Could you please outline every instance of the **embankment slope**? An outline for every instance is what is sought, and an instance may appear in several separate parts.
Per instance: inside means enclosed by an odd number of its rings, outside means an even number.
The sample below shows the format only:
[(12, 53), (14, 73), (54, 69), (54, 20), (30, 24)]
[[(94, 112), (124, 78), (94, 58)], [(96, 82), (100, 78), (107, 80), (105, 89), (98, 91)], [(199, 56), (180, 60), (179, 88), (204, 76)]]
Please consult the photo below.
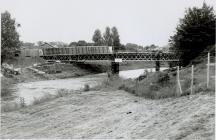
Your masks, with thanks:
[(133, 138), (131, 139), (139, 138), (162, 139), (193, 139), (197, 138), (204, 139), (214, 139), (214, 93), (200, 93), (195, 95), (185, 96), (177, 98), (170, 98), (158, 100), (150, 100), (135, 96), (126, 92), (117, 90), (109, 91), (102, 90), (98, 91), (94, 91), (84, 92), (80, 94), (73, 94), (44, 103), (32, 106), (15, 111), (1, 114), (1, 138)]

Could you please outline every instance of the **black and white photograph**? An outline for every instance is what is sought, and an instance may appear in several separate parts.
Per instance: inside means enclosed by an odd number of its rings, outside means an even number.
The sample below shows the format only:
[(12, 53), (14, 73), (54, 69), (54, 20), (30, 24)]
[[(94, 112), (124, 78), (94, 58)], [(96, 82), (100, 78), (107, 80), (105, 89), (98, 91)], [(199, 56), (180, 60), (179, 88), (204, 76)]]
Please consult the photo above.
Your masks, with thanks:
[(216, 40), (216, 0), (210, 0), (0, 0), (1, 25), (1, 69), (0, 77), (1, 81), (0, 114), (0, 139), (132, 139), (155, 140), (215, 140), (215, 78), (216, 66), (215, 62)]

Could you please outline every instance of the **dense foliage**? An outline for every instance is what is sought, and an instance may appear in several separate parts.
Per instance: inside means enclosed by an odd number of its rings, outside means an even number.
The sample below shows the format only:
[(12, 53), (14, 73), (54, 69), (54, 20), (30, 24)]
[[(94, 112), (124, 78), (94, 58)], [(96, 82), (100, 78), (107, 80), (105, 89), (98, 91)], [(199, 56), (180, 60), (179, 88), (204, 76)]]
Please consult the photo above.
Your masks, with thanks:
[(92, 38), (93, 41), (95, 46), (105, 45), (109, 46), (113, 46), (114, 48), (114, 50), (120, 50), (124, 49), (124, 44), (123, 46), (120, 42), (120, 39), (118, 31), (116, 27), (112, 27), (112, 29), (111, 29), (108, 27), (106, 27), (105, 31), (102, 37), (101, 32), (99, 29), (96, 29)]
[(137, 52), (142, 51), (145, 49), (143, 47), (133, 43), (127, 43), (125, 46), (125, 50), (133, 52)]
[(20, 26), (20, 24), (17, 24), (15, 21), (15, 19), (12, 19), (10, 13), (6, 11), (7, 12), (1, 13), (1, 62), (3, 62), (7, 59), (9, 59), (14, 58), (15, 52), (19, 50), (20, 48), (20, 44), (21, 44), (19, 40), (19, 35), (16, 29), (16, 28)]
[(113, 44), (112, 45), (114, 46), (114, 50), (120, 50), (121, 49), (121, 45), (119, 36), (118, 31), (116, 27), (113, 27), (112, 30), (112, 36), (111, 34), (112, 38), (112, 42)]
[(104, 40), (104, 44), (108, 46), (112, 46), (112, 36), (111, 31), (109, 27), (106, 27), (104, 35), (103, 34)]
[(92, 39), (94, 42), (96, 46), (104, 45), (103, 44), (103, 39), (101, 33), (102, 32), (98, 29), (96, 29), (92, 38)]
[(185, 66), (190, 63), (190, 61), (199, 55), (207, 46), (214, 45), (215, 43), (215, 25), (216, 17), (214, 13), (213, 7), (205, 5), (207, 4), (205, 3), (204, 2), (202, 8), (193, 7), (186, 10), (185, 15), (183, 19), (180, 19), (180, 22), (176, 29), (176, 33), (172, 36), (170, 38), (171, 51), (173, 49), (180, 58), (182, 62), (182, 65)]

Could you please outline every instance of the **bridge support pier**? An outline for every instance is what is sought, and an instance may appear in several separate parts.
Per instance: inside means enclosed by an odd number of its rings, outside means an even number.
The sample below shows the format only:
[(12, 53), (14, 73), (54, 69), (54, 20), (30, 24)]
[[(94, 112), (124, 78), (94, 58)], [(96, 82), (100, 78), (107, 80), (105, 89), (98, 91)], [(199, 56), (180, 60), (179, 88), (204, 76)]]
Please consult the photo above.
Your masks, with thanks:
[(156, 62), (156, 71), (160, 71), (160, 61), (156, 61), (155, 64)]
[(111, 69), (112, 75), (118, 75), (119, 73), (119, 62), (111, 62)]

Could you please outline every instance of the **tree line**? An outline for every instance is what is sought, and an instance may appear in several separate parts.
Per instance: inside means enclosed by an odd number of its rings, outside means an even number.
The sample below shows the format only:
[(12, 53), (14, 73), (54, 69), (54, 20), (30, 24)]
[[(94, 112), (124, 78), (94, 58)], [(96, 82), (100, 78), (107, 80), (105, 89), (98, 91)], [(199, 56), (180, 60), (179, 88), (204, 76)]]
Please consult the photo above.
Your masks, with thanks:
[(93, 35), (92, 38), (93, 43), (89, 42), (87, 42), (84, 40), (80, 40), (77, 42), (72, 42), (68, 45), (71, 46), (113, 46), (115, 50), (120, 50), (125, 49), (123, 44), (120, 43), (120, 37), (118, 31), (119, 30), (115, 27), (110, 28), (110, 27), (107, 26), (104, 33), (103, 32), (103, 36), (100, 30), (98, 29), (95, 30)]
[(92, 39), (94, 42), (96, 46), (100, 46), (104, 45), (109, 46), (113, 46), (115, 50), (119, 50), (121, 46), (119, 35), (118, 31), (116, 27), (112, 27), (110, 30), (110, 27), (106, 27), (105, 31), (103, 35), (103, 37), (100, 30), (98, 29), (96, 29), (92, 38)]

